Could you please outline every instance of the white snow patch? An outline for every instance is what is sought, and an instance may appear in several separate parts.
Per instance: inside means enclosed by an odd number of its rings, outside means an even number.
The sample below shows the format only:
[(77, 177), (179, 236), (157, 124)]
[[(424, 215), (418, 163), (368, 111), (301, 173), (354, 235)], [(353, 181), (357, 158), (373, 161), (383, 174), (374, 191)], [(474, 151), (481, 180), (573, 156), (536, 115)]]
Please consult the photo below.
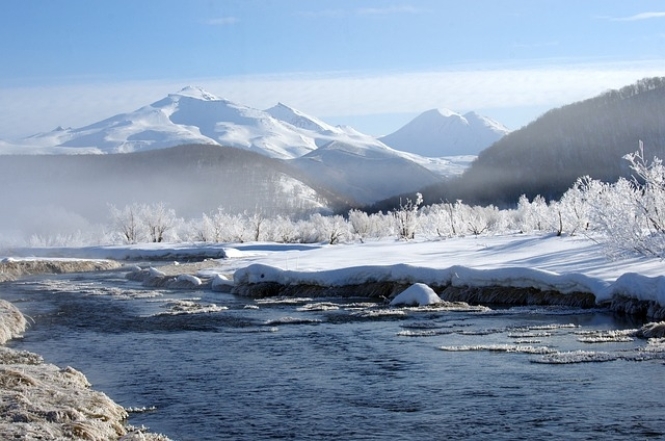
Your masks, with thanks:
[(442, 301), (432, 288), (422, 283), (416, 283), (411, 286), (401, 293), (396, 296), (390, 303), (391, 306), (405, 305), (408, 306), (426, 306), (441, 303)]

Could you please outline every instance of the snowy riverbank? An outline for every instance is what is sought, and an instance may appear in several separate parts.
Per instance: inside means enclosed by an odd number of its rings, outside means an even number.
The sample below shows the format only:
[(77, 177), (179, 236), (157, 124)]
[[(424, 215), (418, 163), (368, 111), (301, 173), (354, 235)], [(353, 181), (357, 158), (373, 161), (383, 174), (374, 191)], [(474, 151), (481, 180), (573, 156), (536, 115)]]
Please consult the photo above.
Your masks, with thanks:
[[(16, 253), (24, 255), (93, 258), (151, 259), (165, 261), (179, 257), (190, 264), (177, 263), (159, 267), (160, 272), (134, 275), (149, 280), (152, 286), (166, 286), (202, 288), (212, 285), (213, 289), (232, 291), (237, 294), (255, 296), (289, 294), (302, 290), (316, 291), (349, 295), (365, 292), (367, 296), (392, 298), (401, 289), (415, 283), (428, 284), (447, 300), (516, 304), (532, 303), (578, 305), (584, 307), (599, 305), (610, 306), (617, 310), (658, 319), (665, 318), (665, 264), (661, 259), (629, 255), (612, 260), (607, 257), (604, 247), (592, 238), (581, 236), (569, 236), (512, 234), (492, 236), (472, 236), (433, 241), (412, 240), (407, 242), (390, 239), (338, 245), (305, 245), (262, 243), (224, 244), (156, 244), (104, 247), (24, 249)], [(193, 275), (204, 281), (201, 286), (192, 278), (177, 279), (177, 275)], [(217, 261), (214, 256), (226, 256)]]
[[(139, 441), (169, 441), (165, 436), (147, 433), (142, 429), (125, 426), (127, 411), (103, 393), (93, 390), (84, 374), (68, 366), (63, 368), (47, 363), (37, 354), (0, 346), (0, 425), (0, 438), (25, 440), (66, 439)], [(32, 274), (56, 273), (107, 270), (117, 268), (121, 265), (115, 262), (65, 259), (50, 260), (38, 259), (3, 259), (0, 264), (5, 281)], [(0, 298), (0, 344), (4, 345), (9, 340), (20, 337), (26, 330), (28, 323), (22, 313), (10, 303)]]

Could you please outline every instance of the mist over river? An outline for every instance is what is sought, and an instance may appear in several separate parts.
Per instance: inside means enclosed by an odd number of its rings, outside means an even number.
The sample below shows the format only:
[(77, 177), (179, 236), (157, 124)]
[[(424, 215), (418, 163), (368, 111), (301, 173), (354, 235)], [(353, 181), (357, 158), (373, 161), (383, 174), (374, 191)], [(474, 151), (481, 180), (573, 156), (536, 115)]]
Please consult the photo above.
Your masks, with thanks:
[(93, 386), (123, 406), (144, 411), (130, 413), (129, 423), (162, 433), (175, 440), (260, 440), (264, 439), (331, 440), (412, 440), (435, 439), (528, 440), (630, 440), (665, 437), (665, 416), (662, 407), (665, 350), (661, 341), (635, 339), (630, 332), (644, 323), (597, 310), (533, 307), (500, 308), (435, 306), (415, 308), (394, 308), (360, 299), (281, 299), (253, 300), (207, 291), (171, 291), (148, 289), (125, 279), (122, 272), (32, 277), (2, 284), (2, 297), (16, 305), (32, 322), (23, 339), (11, 341), (8, 346), (41, 354), (47, 362), (81, 369)]

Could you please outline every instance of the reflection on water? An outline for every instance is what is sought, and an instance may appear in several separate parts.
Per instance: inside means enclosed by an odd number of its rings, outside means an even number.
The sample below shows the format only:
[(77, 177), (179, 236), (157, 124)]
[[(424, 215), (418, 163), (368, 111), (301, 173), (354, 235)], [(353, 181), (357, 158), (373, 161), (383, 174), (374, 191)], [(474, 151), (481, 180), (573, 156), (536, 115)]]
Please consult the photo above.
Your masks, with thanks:
[(665, 350), (659, 341), (635, 340), (629, 330), (641, 324), (623, 321), (599, 311), (527, 307), (498, 310), (417, 308), (395, 309), (361, 300), (319, 299), (257, 302), (228, 295), (203, 291), (171, 292), (144, 289), (113, 274), (78, 277), (38, 278), (3, 286), (3, 295), (34, 320), (24, 339), (12, 346), (42, 354), (47, 362), (72, 366), (84, 372), (92, 384), (126, 407), (155, 409), (131, 415), (130, 424), (147, 426), (176, 440), (339, 439), (485, 439), (489, 440), (542, 439), (637, 439), (665, 436), (665, 416), (661, 409)]

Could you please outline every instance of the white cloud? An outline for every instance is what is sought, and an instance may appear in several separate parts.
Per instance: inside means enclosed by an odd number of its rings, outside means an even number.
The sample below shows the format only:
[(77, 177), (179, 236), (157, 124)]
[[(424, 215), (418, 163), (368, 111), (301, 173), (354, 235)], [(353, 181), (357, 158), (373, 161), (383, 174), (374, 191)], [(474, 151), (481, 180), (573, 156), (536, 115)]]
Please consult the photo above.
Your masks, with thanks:
[(267, 108), (280, 101), (322, 118), (330, 117), (417, 113), (436, 107), (446, 107), (458, 111), (497, 109), (521, 111), (527, 108), (551, 108), (592, 97), (609, 89), (622, 87), (644, 77), (661, 76), (665, 68), (665, 61), (608, 64), (546, 65), (527, 67), (462, 68), (421, 72), (364, 73), (350, 72), (334, 72), (317, 74), (303, 73), (219, 78), (191, 78), (179, 80), (121, 82), (105, 84), (92, 83), (45, 87), (0, 88), (0, 139), (14, 138), (52, 129), (59, 125), (81, 127), (119, 113), (131, 111), (155, 101), (189, 84), (201, 86), (216, 95), (256, 108)]
[(212, 26), (221, 26), (232, 25), (240, 21), (237, 17), (230, 16), (228, 17), (222, 17), (210, 19), (208, 19), (205, 23)]
[(647, 12), (643, 13), (639, 13), (631, 16), (626, 17), (614, 18), (610, 18), (611, 21), (636, 21), (652, 19), (657, 18), (665, 18), (665, 12)]
[(338, 18), (343, 17), (347, 15), (345, 11), (340, 9), (324, 9), (326, 10), (314, 11), (301, 11), (296, 14), (307, 18)]
[(358, 15), (381, 15), (402, 14), (407, 13), (412, 14), (419, 13), (420, 10), (412, 6), (405, 5), (403, 6), (392, 6), (380, 8), (362, 8), (357, 10)]
[(360, 8), (352, 10), (336, 9), (328, 9), (317, 11), (302, 11), (298, 13), (298, 15), (309, 18), (346, 18), (353, 15), (360, 16), (383, 16), (399, 14), (414, 14), (422, 12), (422, 10), (409, 5), (403, 5), (401, 6), (392, 6), (377, 8)]

